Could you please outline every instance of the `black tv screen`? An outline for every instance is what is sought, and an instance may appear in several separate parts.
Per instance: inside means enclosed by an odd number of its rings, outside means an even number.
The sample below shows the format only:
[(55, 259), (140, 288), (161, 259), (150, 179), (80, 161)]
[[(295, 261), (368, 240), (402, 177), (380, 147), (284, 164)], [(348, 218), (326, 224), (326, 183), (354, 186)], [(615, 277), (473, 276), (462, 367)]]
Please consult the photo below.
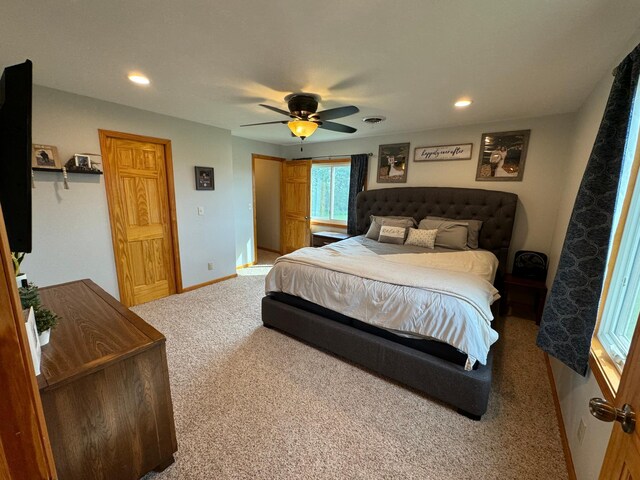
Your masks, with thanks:
[(31, 171), (31, 152), (32, 148), (31, 127), (32, 99), (32, 62), (28, 60), (24, 63), (5, 68), (0, 81), (0, 202), (8, 235), (11, 252), (31, 252), (32, 246), (31, 232), (32, 226)]

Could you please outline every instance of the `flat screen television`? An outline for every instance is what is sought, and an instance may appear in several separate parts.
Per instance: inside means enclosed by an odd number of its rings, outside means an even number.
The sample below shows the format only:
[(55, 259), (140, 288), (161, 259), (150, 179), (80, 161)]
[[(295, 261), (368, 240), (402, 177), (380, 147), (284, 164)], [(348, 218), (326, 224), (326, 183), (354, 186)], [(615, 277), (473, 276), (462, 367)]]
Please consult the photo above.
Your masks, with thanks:
[(24, 63), (5, 68), (0, 81), (0, 203), (12, 252), (31, 252), (32, 244), (31, 153), (32, 149), (31, 125), (32, 105), (32, 62), (28, 60)]

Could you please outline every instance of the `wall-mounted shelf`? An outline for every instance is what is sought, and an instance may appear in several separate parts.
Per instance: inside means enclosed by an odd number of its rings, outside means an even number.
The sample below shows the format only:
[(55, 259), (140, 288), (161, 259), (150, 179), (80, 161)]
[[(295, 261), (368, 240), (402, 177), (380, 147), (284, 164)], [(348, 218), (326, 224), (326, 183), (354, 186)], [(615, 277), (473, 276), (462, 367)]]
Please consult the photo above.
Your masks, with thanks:
[[(98, 175), (102, 175), (103, 173), (102, 171), (94, 170), (78, 170), (66, 169), (67, 173), (91, 174)], [(64, 172), (62, 168), (50, 168), (36, 167), (32, 167), (33, 171), (56, 172), (60, 173)]]

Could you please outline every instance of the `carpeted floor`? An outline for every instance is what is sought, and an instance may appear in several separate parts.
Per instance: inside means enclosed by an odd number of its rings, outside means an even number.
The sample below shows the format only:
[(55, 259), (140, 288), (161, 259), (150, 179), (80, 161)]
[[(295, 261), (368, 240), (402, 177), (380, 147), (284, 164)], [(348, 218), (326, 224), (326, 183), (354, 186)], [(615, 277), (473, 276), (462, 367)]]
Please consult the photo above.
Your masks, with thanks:
[(264, 277), (275, 255), (262, 251), (260, 265), (239, 271), (240, 277), (136, 307), (132, 309), (167, 336), (167, 350), (178, 443), (176, 462), (162, 473), (147, 475), (147, 480), (186, 479), (566, 479), (566, 467), (544, 357), (535, 345), (536, 325), (530, 320), (507, 317), (496, 353), (493, 389), (488, 412), (479, 423), (460, 416), (449, 407), (260, 325), (260, 302), (264, 289)]

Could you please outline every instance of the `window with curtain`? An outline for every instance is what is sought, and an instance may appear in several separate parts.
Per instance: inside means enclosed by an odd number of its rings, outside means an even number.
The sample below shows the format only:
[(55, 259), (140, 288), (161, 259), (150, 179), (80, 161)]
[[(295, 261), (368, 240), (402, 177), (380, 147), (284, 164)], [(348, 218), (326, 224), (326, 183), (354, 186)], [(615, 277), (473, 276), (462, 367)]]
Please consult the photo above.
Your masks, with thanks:
[(638, 136), (640, 132), (640, 89), (636, 93), (631, 115), (628, 138), (626, 143), (613, 227), (614, 236), (607, 270), (608, 287), (604, 286), (606, 295), (603, 300), (602, 313), (597, 333), (598, 339), (616, 367), (621, 372), (625, 362), (640, 311), (640, 182), (638, 176), (638, 168), (640, 164), (640, 151), (638, 151)]
[(347, 162), (336, 162), (334, 163), (320, 163), (312, 165), (311, 174), (311, 218), (313, 221), (346, 224), (348, 213), (348, 208), (349, 186), (351, 165)]

